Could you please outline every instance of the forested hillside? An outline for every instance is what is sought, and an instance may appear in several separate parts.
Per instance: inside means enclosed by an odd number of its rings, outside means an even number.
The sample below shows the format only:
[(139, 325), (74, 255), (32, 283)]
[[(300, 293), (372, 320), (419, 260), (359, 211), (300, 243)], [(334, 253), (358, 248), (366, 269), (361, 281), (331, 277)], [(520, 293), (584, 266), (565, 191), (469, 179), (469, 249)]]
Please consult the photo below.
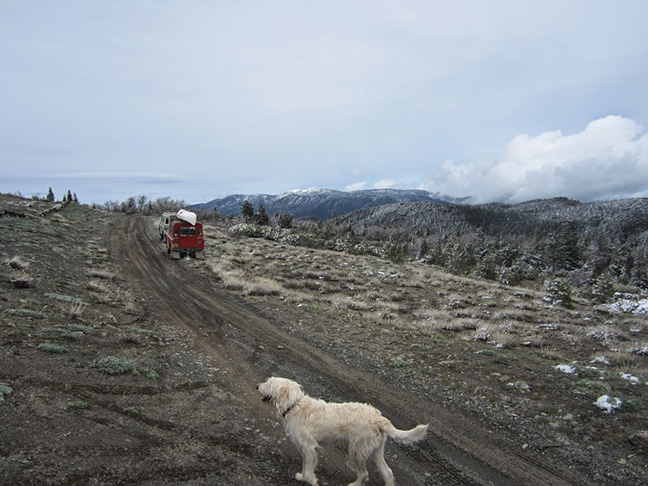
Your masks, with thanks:
[(648, 289), (648, 199), (643, 198), (585, 204), (564, 198), (537, 200), (513, 205), (497, 204), (475, 205), (441, 205), (427, 202), (403, 203), (358, 211), (340, 219), (339, 223), (357, 238), (378, 241), (399, 242), (405, 256), (415, 256), (426, 262), (439, 265), (459, 274), (471, 274), (512, 284), (528, 280), (541, 282), (547, 279), (563, 278), (580, 292), (601, 300), (608, 299), (614, 286), (626, 285)]

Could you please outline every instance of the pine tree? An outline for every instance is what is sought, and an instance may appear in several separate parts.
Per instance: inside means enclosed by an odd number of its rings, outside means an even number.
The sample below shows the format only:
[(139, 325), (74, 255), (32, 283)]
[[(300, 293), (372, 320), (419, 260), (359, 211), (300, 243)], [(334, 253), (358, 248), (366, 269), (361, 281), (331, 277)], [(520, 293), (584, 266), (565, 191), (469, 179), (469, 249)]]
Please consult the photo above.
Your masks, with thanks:
[(269, 217), (266, 212), (264, 205), (260, 201), (258, 208), (258, 213), (256, 218), (257, 224), (264, 226), (268, 225), (270, 221)]
[(275, 220), (277, 225), (281, 228), (292, 228), (293, 220), (293, 216), (289, 213), (277, 213), (279, 214), (275, 214)]
[(55, 201), (55, 197), (51, 187), (50, 186), (46, 197), (46, 201), (50, 202), (54, 202)]
[(559, 258), (562, 264), (563, 268), (570, 270), (580, 267), (581, 263), (581, 256), (579, 246), (579, 239), (574, 222), (572, 221), (568, 221), (564, 223), (559, 236), (559, 245), (558, 250), (559, 254)]
[(245, 223), (249, 223), (254, 216), (254, 207), (252, 204), (249, 200), (245, 200), (242, 205), (241, 207), (241, 211), (245, 219)]

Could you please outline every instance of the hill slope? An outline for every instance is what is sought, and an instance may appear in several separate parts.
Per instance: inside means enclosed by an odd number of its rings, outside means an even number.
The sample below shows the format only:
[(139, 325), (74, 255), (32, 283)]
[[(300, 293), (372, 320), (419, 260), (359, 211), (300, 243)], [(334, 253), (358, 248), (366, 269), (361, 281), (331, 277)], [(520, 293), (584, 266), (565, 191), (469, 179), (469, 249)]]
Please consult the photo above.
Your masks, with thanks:
[(631, 236), (636, 236), (648, 230), (648, 198), (642, 198), (590, 203), (584, 203), (564, 198), (535, 200), (512, 205), (494, 203), (481, 205), (459, 205), (439, 204), (432, 202), (418, 202), (395, 204), (360, 210), (341, 218), (343, 222), (355, 225), (383, 227), (411, 233), (420, 233), (465, 234), (479, 231), (492, 236), (533, 236), (537, 231), (545, 232), (557, 230), (567, 222), (573, 223), (580, 235), (605, 235), (611, 238), (619, 238), (624, 240)]
[[(380, 408), (400, 429), (429, 420), (429, 438), (419, 446), (403, 448), (390, 443), (387, 459), (401, 484), (463, 486), (511, 485), (641, 484), (646, 471), (646, 346), (648, 331), (644, 318), (577, 302), (574, 310), (546, 303), (543, 292), (509, 287), (484, 280), (452, 276), (416, 261), (398, 264), (378, 258), (279, 243), (266, 238), (242, 238), (231, 231), (228, 220), (204, 227), (209, 251), (205, 260), (169, 260), (155, 233), (153, 219), (135, 215), (113, 215), (73, 204), (41, 218), (47, 203), (0, 197), (0, 227), (0, 263), (0, 422), (4, 425), (0, 451), (0, 484), (91, 484), (288, 484), (301, 460), (254, 389), (261, 378), (274, 374), (295, 377), (309, 393), (333, 401), (366, 401)], [(331, 448), (319, 468), (322, 484), (346, 484), (350, 478), (343, 454)], [(624, 407), (610, 415), (593, 404), (602, 393), (623, 398)]]

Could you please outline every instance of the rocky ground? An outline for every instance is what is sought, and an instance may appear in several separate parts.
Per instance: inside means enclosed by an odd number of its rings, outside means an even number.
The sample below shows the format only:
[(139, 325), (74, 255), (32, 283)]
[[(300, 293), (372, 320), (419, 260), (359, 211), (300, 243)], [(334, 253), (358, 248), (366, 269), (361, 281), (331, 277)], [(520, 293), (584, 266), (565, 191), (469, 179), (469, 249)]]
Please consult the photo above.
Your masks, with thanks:
[[(170, 261), (155, 234), (154, 220), (135, 216), (113, 215), (73, 204), (43, 215), (53, 204), (2, 196), (0, 226), (0, 422), (0, 484), (299, 484), (292, 479), (301, 463), (270, 409), (260, 401), (253, 386), (269, 375), (283, 375), (301, 381), (307, 393), (333, 401), (370, 401), (402, 428), (429, 421), (430, 437), (419, 447), (388, 446), (387, 458), (400, 484), (639, 484), (646, 480), (647, 452), (648, 327), (645, 316), (596, 308), (578, 300), (571, 310), (547, 301), (542, 289), (502, 287), (486, 281), (454, 277), (419, 263), (395, 264), (381, 260), (233, 235), (224, 225), (207, 227), (207, 259)], [(319, 475), (323, 484), (345, 484), (352, 479), (340, 450), (333, 447), (323, 458)], [(622, 405), (608, 414), (594, 403), (603, 395), (620, 398)], [(369, 484), (380, 484), (374, 471)]]

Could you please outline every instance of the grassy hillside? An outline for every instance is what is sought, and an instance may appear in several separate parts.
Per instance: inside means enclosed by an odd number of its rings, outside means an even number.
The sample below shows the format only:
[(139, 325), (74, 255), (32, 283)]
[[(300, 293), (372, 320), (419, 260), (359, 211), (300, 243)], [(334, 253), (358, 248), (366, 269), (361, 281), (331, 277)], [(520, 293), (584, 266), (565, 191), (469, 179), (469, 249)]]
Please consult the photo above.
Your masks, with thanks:
[[(348, 238), (334, 250), (322, 247), (321, 240), (335, 241), (335, 228), (324, 225), (295, 230), (232, 227), (223, 221), (206, 224), (206, 260), (168, 260), (169, 269), (182, 269), (201, 278), (206, 290), (215, 289), (235, 295), (285, 330), (353, 367), (378, 375), (392, 385), (461, 414), (514, 444), (524, 454), (537, 454), (577, 469), (602, 484), (639, 484), (648, 465), (648, 321), (635, 307), (597, 305), (575, 294), (566, 306), (559, 289), (505, 285), (495, 280), (450, 274), (437, 265), (354, 250)], [(0, 478), (15, 482), (26, 478), (34, 483), (46, 473), (61, 485), (101, 477), (106, 485), (117, 478), (145, 478), (152, 484), (165, 474), (170, 485), (215, 474), (214, 464), (255, 484), (276, 484), (281, 476), (272, 464), (260, 463), (272, 447), (272, 439), (244, 431), (251, 427), (233, 396), (224, 393), (188, 338), (152, 309), (140, 282), (127, 278), (119, 269), (129, 267), (128, 259), (106, 243), (115, 221), (136, 216), (116, 215), (72, 204), (43, 218), (39, 214), (52, 205), (3, 196), (1, 209), (12, 213), (0, 219), (0, 347), (0, 416), (7, 431), (0, 442)], [(258, 360), (264, 344), (249, 349), (242, 342), (240, 352)], [(155, 232), (155, 219), (149, 218), (150, 237), (164, 254)], [(238, 422), (225, 421), (221, 411), (235, 409)]]

